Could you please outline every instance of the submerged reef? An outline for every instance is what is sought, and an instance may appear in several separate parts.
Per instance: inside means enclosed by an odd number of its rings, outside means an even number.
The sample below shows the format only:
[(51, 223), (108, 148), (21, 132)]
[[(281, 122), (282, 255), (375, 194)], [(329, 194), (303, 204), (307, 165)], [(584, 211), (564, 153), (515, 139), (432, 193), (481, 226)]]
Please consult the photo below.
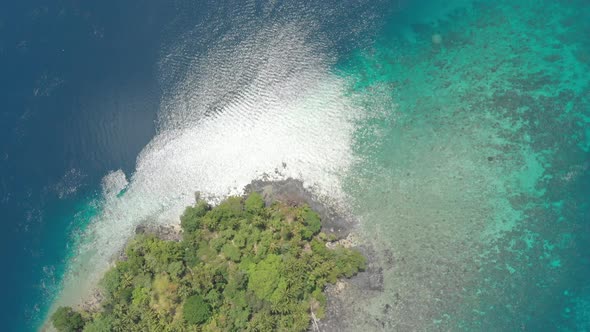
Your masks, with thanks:
[[(323, 233), (324, 221), (320, 216), (329, 215), (328, 210), (318, 207), (320, 215), (309, 204), (298, 181), (287, 181), (280, 183), (254, 183), (247, 188), (248, 194), (242, 197), (230, 197), (214, 207), (202, 200), (187, 208), (181, 217), (181, 239), (168, 230), (163, 238), (148, 227), (138, 229), (136, 237), (129, 242), (124, 253), (101, 280), (101, 299), (91, 306), (77, 308), (61, 307), (51, 317), (57, 331), (235, 331), (239, 330), (252, 331), (285, 330), (300, 331), (319, 329), (319, 321), (325, 317), (327, 301), (325, 291), (330, 284), (342, 284), (339, 279), (352, 277), (367, 268), (367, 262), (361, 251), (350, 248), (351, 237), (344, 239), (343, 227), (331, 227)], [(333, 216), (324, 220), (336, 220)]]

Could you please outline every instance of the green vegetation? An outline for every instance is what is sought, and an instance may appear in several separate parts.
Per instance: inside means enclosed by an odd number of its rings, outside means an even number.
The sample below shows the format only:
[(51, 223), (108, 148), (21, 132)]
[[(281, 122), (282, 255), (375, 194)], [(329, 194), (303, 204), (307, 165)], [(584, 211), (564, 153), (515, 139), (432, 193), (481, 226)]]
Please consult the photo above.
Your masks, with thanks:
[(261, 196), (254, 192), (247, 197), (230, 197), (213, 209), (203, 200), (186, 209), (181, 218), (183, 241), (177, 242), (160, 240), (153, 235), (139, 235), (126, 247), (126, 258), (106, 273), (102, 281), (105, 298), (99, 312), (77, 312), (69, 308), (59, 308), (52, 317), (53, 324), (60, 331), (302, 331), (308, 330), (312, 313), (318, 318), (323, 317), (326, 301), (323, 291), (327, 283), (335, 283), (338, 278), (352, 276), (365, 267), (365, 259), (359, 252), (341, 247), (329, 250), (326, 246), (326, 234), (320, 233), (321, 225), (319, 216), (307, 206), (295, 207), (276, 202), (267, 208)]
[(207, 321), (211, 317), (210, 307), (200, 295), (191, 295), (185, 302), (183, 308), (183, 314), (186, 321), (191, 324), (199, 324)]
[(75, 312), (71, 308), (67, 307), (60, 307), (55, 312), (52, 317), (52, 322), (55, 328), (61, 331), (65, 331), (69, 332), (77, 331), (81, 330), (84, 326), (84, 321), (80, 313)]

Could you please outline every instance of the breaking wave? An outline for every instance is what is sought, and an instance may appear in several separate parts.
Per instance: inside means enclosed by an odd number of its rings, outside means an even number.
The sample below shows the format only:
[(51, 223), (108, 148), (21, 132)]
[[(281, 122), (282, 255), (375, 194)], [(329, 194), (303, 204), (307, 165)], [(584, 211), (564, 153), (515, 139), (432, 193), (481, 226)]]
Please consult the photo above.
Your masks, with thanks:
[[(297, 19), (247, 20), (225, 23), (230, 28), (216, 27), (213, 40), (199, 37), (212, 28), (212, 23), (201, 25), (182, 35), (178, 42), (166, 48), (159, 65), (163, 95), (158, 122), (158, 133), (138, 156), (136, 171), (128, 176), (121, 171), (112, 172), (103, 178), (103, 194), (101, 210), (88, 227), (69, 264), (63, 290), (55, 304), (76, 304), (86, 297), (110, 263), (134, 232), (137, 225), (147, 222), (174, 224), (179, 222), (178, 217), (186, 206), (193, 203), (196, 191), (212, 202), (231, 194), (240, 194), (245, 186), (255, 179), (281, 180), (290, 177), (301, 180), (315, 194), (337, 204), (345, 199), (340, 181), (353, 163), (352, 146), (354, 123), (360, 113), (346, 92), (347, 82), (330, 71), (336, 59), (331, 50), (334, 45), (332, 36), (321, 38), (314, 21), (306, 15), (296, 15)], [(349, 31), (362, 32), (360, 22), (358, 27)]]

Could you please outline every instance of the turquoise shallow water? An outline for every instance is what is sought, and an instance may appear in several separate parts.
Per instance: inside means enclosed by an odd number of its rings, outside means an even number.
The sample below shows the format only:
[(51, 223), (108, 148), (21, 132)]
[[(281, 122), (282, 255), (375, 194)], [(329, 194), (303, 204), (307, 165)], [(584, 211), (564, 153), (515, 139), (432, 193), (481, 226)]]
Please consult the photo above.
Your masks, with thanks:
[(361, 51), (342, 68), (343, 74), (353, 78), (352, 88), (369, 111), (357, 132), (356, 152), (366, 157), (349, 178), (348, 189), (354, 197), (366, 238), (381, 249), (380, 260), (385, 267), (384, 292), (367, 295), (366, 300), (352, 303), (360, 314), (349, 322), (353, 329), (389, 330), (546, 331), (560, 330), (579, 331), (589, 330), (590, 222), (590, 131), (590, 6), (584, 1), (559, 2), (545, 1), (475, 1), (423, 15), (423, 8), (416, 8), (414, 17), (393, 18), (372, 48)]

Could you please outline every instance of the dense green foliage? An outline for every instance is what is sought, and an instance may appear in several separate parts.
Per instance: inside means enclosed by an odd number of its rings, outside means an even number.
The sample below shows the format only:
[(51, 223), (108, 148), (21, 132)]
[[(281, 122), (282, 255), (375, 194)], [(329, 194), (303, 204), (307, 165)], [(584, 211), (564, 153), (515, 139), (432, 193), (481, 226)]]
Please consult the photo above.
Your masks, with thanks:
[(182, 242), (164, 241), (152, 235), (139, 235), (126, 247), (126, 259), (119, 262), (105, 274), (102, 283), (105, 295), (101, 311), (94, 313), (82, 312), (82, 316), (68, 308), (61, 308), (53, 316), (54, 326), (60, 331), (76, 331), (80, 330), (89, 331), (267, 331), (272, 330), (305, 331), (309, 326), (312, 312), (319, 318), (323, 317), (326, 300), (322, 292), (327, 284), (336, 282), (339, 277), (351, 277), (365, 266), (365, 259), (359, 252), (340, 247), (330, 249), (326, 247), (326, 235), (320, 232), (321, 225), (319, 216), (306, 206), (295, 207), (276, 202), (267, 208), (261, 196), (254, 193), (246, 197), (230, 197), (213, 209), (203, 200), (186, 209), (181, 218), (183, 237)]
[(199, 324), (204, 322), (208, 320), (211, 316), (210, 307), (200, 295), (191, 295), (185, 302), (183, 308), (183, 314), (186, 321), (191, 324)]
[(70, 332), (78, 331), (82, 329), (84, 325), (83, 319), (80, 313), (74, 311), (68, 307), (60, 307), (55, 312), (52, 317), (52, 322), (55, 328), (61, 331), (65, 331)]

